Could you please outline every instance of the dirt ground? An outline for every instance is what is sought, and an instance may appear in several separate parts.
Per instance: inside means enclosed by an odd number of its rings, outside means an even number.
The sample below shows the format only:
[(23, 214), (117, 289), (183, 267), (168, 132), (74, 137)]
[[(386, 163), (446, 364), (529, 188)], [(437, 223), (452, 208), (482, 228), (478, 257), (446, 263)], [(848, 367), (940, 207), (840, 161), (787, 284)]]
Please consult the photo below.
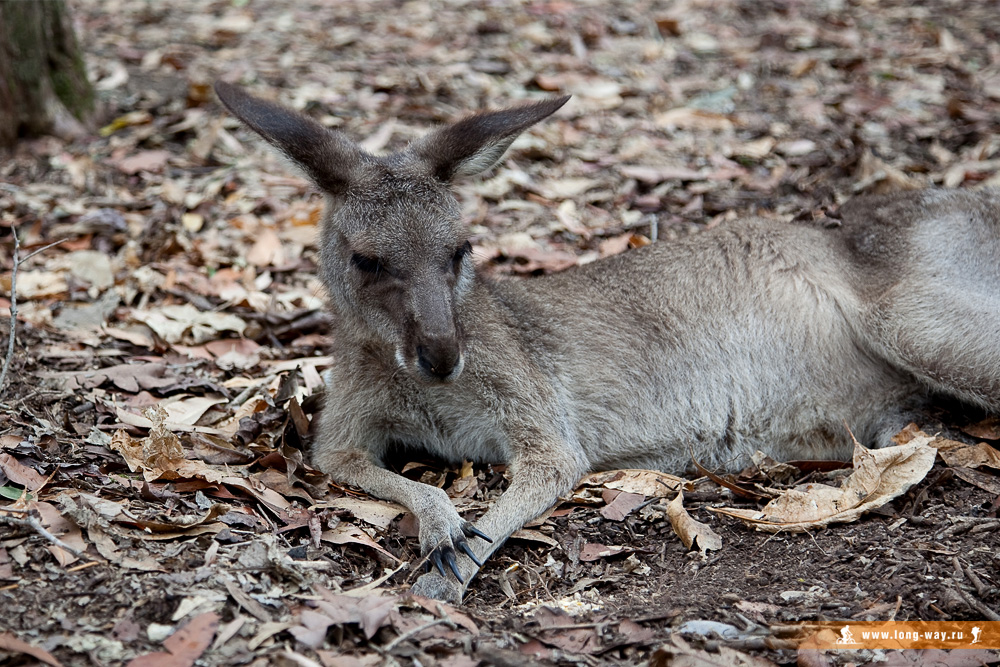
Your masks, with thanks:
[[(319, 195), (221, 110), (209, 86), (220, 76), (297, 108), (379, 150), (390, 150), (467, 111), (545, 95), (574, 94), (568, 107), (521, 138), (493, 176), (458, 185), (477, 259), (486, 271), (520, 281), (622, 251), (656, 236), (662, 243), (748, 213), (790, 220), (832, 214), (851, 195), (933, 185), (967, 188), (1000, 186), (1000, 21), (993, 1), (731, 0), (524, 2), (437, 0), (347, 2), (74, 0), (71, 5), (102, 106), (87, 137), (27, 139), (0, 161), (0, 313), (10, 308), (16, 234), (18, 327), (7, 387), (0, 387), (0, 663), (86, 665), (544, 665), (997, 664), (996, 651), (798, 651), (789, 628), (828, 621), (1000, 620), (1000, 488), (997, 420), (956, 406), (942, 406), (918, 424), (925, 432), (985, 447), (975, 462), (939, 459), (921, 483), (857, 520), (797, 534), (759, 532), (709, 508), (763, 506), (739, 492), (841, 476), (845, 471), (753, 464), (724, 484), (691, 476), (684, 507), (722, 538), (718, 550), (685, 549), (666, 516), (673, 492), (628, 493), (613, 479), (593, 480), (514, 538), (488, 562), (458, 609), (415, 598), (405, 591), (422, 569), (413, 518), (394, 506), (327, 483), (304, 456), (326, 366), (322, 291), (315, 277)], [(473, 520), (506, 485), (502, 466), (447, 467), (405, 456), (397, 464), (406, 475), (444, 487)], [(9, 318), (0, 316), (0, 353), (7, 348)]]

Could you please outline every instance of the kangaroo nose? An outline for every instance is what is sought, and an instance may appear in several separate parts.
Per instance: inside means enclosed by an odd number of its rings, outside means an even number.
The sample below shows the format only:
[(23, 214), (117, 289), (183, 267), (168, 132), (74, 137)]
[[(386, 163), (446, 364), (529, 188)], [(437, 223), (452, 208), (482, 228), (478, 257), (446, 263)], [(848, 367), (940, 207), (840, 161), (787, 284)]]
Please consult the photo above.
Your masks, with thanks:
[(451, 376), (460, 362), (461, 355), (457, 341), (450, 339), (427, 340), (417, 347), (417, 357), (420, 368), (429, 376), (438, 380), (443, 380)]

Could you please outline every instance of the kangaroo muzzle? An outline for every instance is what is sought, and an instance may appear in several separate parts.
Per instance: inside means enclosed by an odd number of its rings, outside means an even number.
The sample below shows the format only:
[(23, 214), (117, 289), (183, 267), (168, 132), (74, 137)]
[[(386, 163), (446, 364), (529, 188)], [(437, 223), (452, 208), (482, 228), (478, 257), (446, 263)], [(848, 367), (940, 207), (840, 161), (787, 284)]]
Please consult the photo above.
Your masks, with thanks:
[(450, 294), (447, 290), (419, 290), (414, 296), (414, 333), (411, 353), (415, 358), (418, 374), (425, 380), (431, 382), (449, 382), (455, 380), (461, 372), (464, 364), (458, 327), (456, 327)]
[(458, 341), (454, 337), (448, 338), (440, 338), (435, 337), (426, 339), (423, 343), (417, 345), (417, 365), (422, 375), (431, 380), (444, 382), (455, 380), (463, 367), (463, 358)]

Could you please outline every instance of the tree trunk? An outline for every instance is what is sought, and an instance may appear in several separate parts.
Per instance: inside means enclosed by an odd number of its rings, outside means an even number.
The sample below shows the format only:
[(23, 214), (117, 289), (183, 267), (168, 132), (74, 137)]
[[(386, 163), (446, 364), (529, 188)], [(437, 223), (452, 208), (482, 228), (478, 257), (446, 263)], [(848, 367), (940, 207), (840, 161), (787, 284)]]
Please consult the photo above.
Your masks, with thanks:
[(77, 135), (82, 130), (79, 121), (85, 119), (93, 107), (93, 92), (86, 75), (82, 56), (64, 0), (0, 0), (0, 146), (9, 146), (19, 137), (50, 133)]

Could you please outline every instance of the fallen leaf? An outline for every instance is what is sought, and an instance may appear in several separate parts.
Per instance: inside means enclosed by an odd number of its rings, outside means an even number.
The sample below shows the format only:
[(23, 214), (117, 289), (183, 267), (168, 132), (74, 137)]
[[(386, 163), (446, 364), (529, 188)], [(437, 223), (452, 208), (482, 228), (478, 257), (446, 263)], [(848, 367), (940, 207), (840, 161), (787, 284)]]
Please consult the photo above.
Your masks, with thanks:
[(246, 322), (237, 316), (225, 313), (212, 311), (201, 311), (189, 304), (162, 306), (154, 310), (133, 310), (130, 315), (135, 320), (145, 324), (168, 343), (181, 343), (196, 345), (217, 338), (221, 332), (231, 331), (241, 336), (246, 327)]
[[(37, 510), (41, 518), (42, 525), (67, 545), (82, 552), (87, 549), (79, 526), (64, 516), (58, 508), (47, 502), (35, 502), (30, 505), (29, 509)], [(79, 559), (76, 556), (59, 546), (53, 544), (47, 547), (63, 568)]]
[(341, 523), (331, 530), (324, 531), (321, 535), (322, 540), (332, 544), (360, 544), (374, 549), (398, 563), (399, 559), (388, 551), (358, 527), (347, 523)]
[(163, 646), (169, 651), (148, 654), (137, 657), (128, 663), (128, 667), (190, 667), (204, 652), (208, 647), (217, 630), (220, 619), (215, 612), (206, 612), (194, 618), (163, 641)]
[(635, 551), (632, 548), (623, 546), (612, 546), (595, 543), (585, 543), (580, 550), (580, 560), (585, 562), (594, 561), (602, 558), (611, 557)]
[(248, 263), (258, 267), (279, 266), (285, 264), (285, 256), (281, 240), (273, 228), (264, 228), (260, 233), (256, 241), (247, 254), (246, 259)]
[(29, 491), (33, 492), (39, 490), (46, 483), (46, 477), (29, 467), (24, 465), (11, 455), (7, 453), (0, 453), (0, 470), (14, 483), (24, 487)]
[(669, 180), (692, 181), (707, 180), (706, 176), (699, 171), (677, 166), (657, 166), (623, 165), (618, 169), (625, 178), (632, 178), (644, 183), (655, 185)]
[(551, 547), (556, 547), (560, 545), (558, 541), (536, 530), (528, 530), (523, 528), (515, 531), (512, 534), (510, 539), (516, 539), (539, 543)]
[(682, 478), (657, 471), (637, 469), (621, 469), (588, 474), (579, 481), (577, 486), (594, 486), (620, 490), (625, 492), (642, 495), (648, 498), (672, 496), (688, 482)]
[(604, 492), (608, 495), (613, 494), (612, 498), (608, 504), (600, 510), (600, 514), (606, 519), (614, 521), (621, 521), (634, 509), (641, 505), (645, 500), (645, 495), (612, 490)]
[(665, 129), (679, 128), (684, 129), (714, 131), (724, 131), (731, 130), (734, 126), (733, 122), (726, 115), (685, 107), (680, 107), (655, 115), (654, 120), (657, 127)]
[(314, 506), (314, 509), (323, 508), (347, 509), (354, 517), (382, 530), (386, 529), (395, 518), (407, 511), (404, 507), (390, 502), (368, 497), (349, 497), (339, 498)]
[(163, 426), (168, 413), (161, 407), (155, 404), (146, 409), (145, 416), (151, 423), (152, 427), (147, 437), (137, 441), (124, 430), (116, 431), (111, 440), (110, 448), (121, 454), (132, 472), (141, 470), (145, 479), (151, 481), (158, 479), (168, 471), (175, 471), (184, 460), (184, 453), (178, 437)]
[[(366, 637), (370, 640), (380, 628), (390, 623), (390, 614), (399, 605), (399, 598), (394, 596), (384, 596), (380, 593), (375, 592), (365, 597), (357, 597), (333, 593), (320, 589), (323, 599), (316, 602), (315, 611), (325, 616), (335, 625), (352, 624), (360, 625)], [(317, 623), (319, 619), (312, 619), (312, 623)]]
[(896, 442), (908, 442), (918, 438), (928, 441), (931, 446), (935, 448), (943, 461), (951, 467), (973, 469), (985, 466), (996, 469), (1000, 469), (1000, 452), (994, 447), (986, 443), (970, 444), (936, 436), (930, 436), (917, 428), (915, 424), (910, 424), (893, 438)]
[[(985, 442), (981, 442), (977, 444), (968, 444), (945, 440), (940, 438), (935, 438), (931, 445), (938, 448), (938, 454), (946, 464), (952, 467), (958, 467), (975, 469), (986, 466), (1000, 471), (1000, 451)], [(938, 447), (938, 443), (944, 441), (948, 446)]]
[(678, 491), (677, 495), (667, 506), (666, 513), (675, 532), (680, 538), (685, 547), (689, 549), (695, 546), (703, 553), (709, 550), (718, 550), (722, 548), (722, 538), (707, 525), (694, 519), (683, 506), (683, 491)]
[(983, 490), (996, 495), (1000, 495), (1000, 477), (984, 473), (979, 471), (966, 468), (957, 467), (953, 469), (955, 475), (967, 482)]
[(1000, 440), (1000, 417), (989, 417), (979, 422), (965, 426), (961, 430), (972, 437), (993, 440)]
[(14, 635), (8, 632), (0, 633), (0, 651), (7, 653), (28, 655), (38, 660), (54, 667), (61, 667), (61, 663), (47, 651), (41, 648), (32, 645), (19, 639)]
[(157, 172), (161, 171), (166, 164), (171, 155), (170, 151), (160, 150), (150, 150), (137, 153), (122, 159), (117, 162), (117, 166), (119, 170), (126, 174), (133, 175), (141, 171)]
[(853, 459), (855, 470), (839, 488), (821, 484), (811, 484), (787, 490), (771, 501), (760, 511), (729, 508), (709, 508), (710, 511), (740, 519), (749, 525), (766, 532), (800, 532), (831, 524), (854, 521), (866, 512), (880, 507), (922, 480), (933, 465), (937, 450), (930, 446), (931, 437), (914, 437), (909, 443), (870, 451), (856, 442)]

